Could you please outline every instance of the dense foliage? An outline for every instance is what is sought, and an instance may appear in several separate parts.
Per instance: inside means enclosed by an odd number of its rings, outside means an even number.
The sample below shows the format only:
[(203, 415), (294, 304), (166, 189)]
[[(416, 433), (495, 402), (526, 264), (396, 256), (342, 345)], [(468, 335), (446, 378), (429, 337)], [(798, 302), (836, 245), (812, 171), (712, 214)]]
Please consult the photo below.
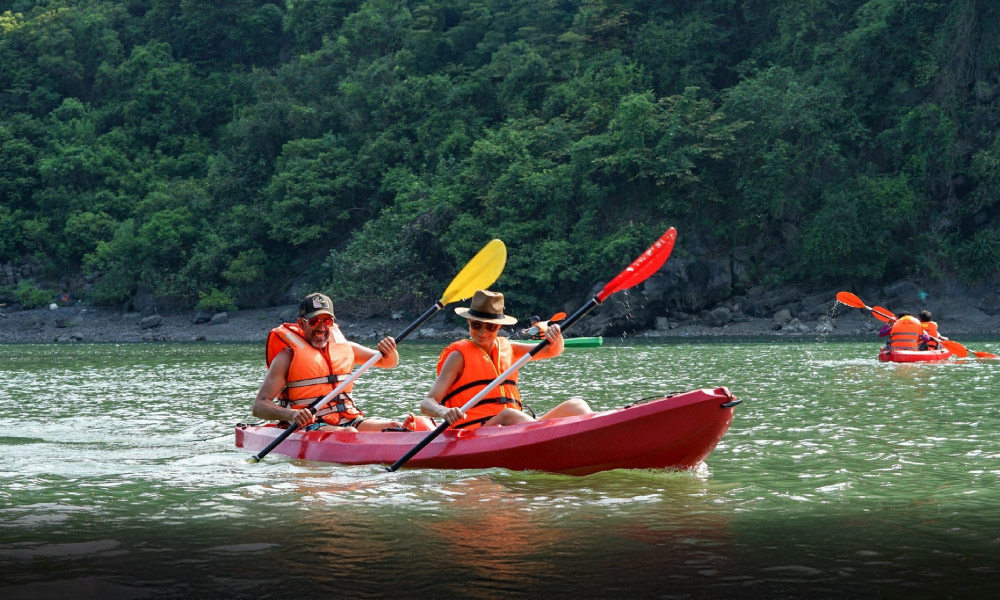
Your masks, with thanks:
[[(528, 311), (555, 304), (616, 272), (670, 224), (681, 232), (677, 251), (746, 256), (754, 282), (881, 281), (908, 275), (939, 277), (953, 272), (972, 282), (997, 275), (1000, 265), (1000, 139), (996, 136), (1000, 95), (1000, 7), (991, 2), (894, 0), (314, 0), (199, 2), (188, 0), (0, 0), (0, 265), (41, 287), (69, 289), (95, 303), (120, 304), (141, 293), (171, 300), (178, 306), (258, 306), (314, 286), (378, 309), (424, 307), (479, 247), (495, 236), (507, 242), (511, 259), (499, 285)], [(20, 281), (6, 282), (10, 299)]]

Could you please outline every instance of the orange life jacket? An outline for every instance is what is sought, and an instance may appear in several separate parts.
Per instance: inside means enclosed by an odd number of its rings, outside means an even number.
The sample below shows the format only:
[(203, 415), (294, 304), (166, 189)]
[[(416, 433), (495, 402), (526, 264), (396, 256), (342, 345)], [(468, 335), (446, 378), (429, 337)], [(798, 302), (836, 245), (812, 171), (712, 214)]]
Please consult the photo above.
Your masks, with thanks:
[[(939, 337), (937, 324), (933, 321), (929, 321), (925, 322), (921, 322), (924, 331), (933, 338), (935, 337)], [(938, 342), (934, 339), (930, 339), (927, 343), (928, 349), (938, 349)]]
[[(506, 337), (498, 336), (491, 352), (488, 354), (471, 340), (465, 339), (454, 342), (444, 349), (440, 355), (436, 372), (440, 374), (445, 361), (452, 352), (460, 352), (464, 360), (464, 367), (461, 374), (448, 390), (441, 402), (446, 408), (461, 407), (512, 365), (512, 346)], [(523, 409), (517, 384), (518, 373), (514, 372), (511, 376), (473, 407), (466, 412), (466, 418), (453, 426), (456, 428), (479, 427), (508, 406), (519, 410)]]
[(919, 344), (922, 338), (923, 328), (919, 320), (911, 316), (905, 316), (897, 320), (890, 330), (890, 346), (892, 350), (918, 350)]
[[(278, 395), (279, 405), (296, 409), (306, 408), (315, 400), (324, 397), (351, 373), (355, 363), (354, 352), (336, 324), (330, 324), (331, 341), (321, 350), (315, 348), (305, 339), (303, 330), (296, 324), (286, 323), (271, 330), (267, 338), (266, 363), (268, 367), (279, 352), (287, 348), (292, 349), (293, 355), (286, 377), (286, 385)], [(334, 425), (363, 416), (348, 394), (354, 388), (353, 383), (316, 413), (317, 418), (328, 424)]]
[(533, 339), (544, 339), (547, 331), (549, 327), (548, 321), (537, 321), (533, 326), (538, 329), (538, 333), (532, 336)]

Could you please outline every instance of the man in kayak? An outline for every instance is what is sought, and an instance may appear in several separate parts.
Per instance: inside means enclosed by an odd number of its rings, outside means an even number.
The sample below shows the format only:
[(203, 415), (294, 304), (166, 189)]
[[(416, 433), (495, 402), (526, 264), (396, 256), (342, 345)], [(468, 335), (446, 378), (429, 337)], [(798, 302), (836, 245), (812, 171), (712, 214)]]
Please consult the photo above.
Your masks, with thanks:
[[(357, 431), (375, 431), (404, 428), (404, 424), (391, 420), (365, 416), (356, 406), (350, 395), (352, 385), (313, 415), (308, 406), (314, 401), (325, 396), (350, 375), (355, 365), (364, 363), (375, 355), (376, 351), (346, 340), (336, 323), (331, 299), (324, 294), (313, 293), (306, 296), (300, 304), (298, 322), (281, 324), (268, 334), (266, 358), (268, 371), (253, 403), (253, 415), (258, 418), (293, 422), (307, 430), (322, 429)], [(399, 361), (395, 340), (388, 335), (376, 345), (382, 357), (374, 366), (393, 369)], [(433, 429), (424, 417), (419, 417), (420, 424), (416, 425), (414, 416), (410, 414), (405, 423), (407, 429)]]
[[(501, 293), (478, 289), (474, 295), (469, 308), (460, 307), (455, 309), (456, 314), (467, 319), (471, 338), (452, 343), (444, 349), (439, 357), (437, 369), (438, 377), (420, 406), (425, 415), (444, 418), (452, 427), (461, 428), (515, 424), (536, 420), (524, 412), (517, 386), (518, 372), (513, 374), (467, 412), (462, 412), (461, 407), (527, 353), (537, 345), (512, 342), (498, 333), (501, 325), (514, 325), (518, 319), (504, 314), (504, 297)], [(573, 398), (560, 404), (542, 416), (541, 420), (592, 413), (590, 406), (580, 398)], [(537, 360), (558, 356), (565, 349), (560, 329), (556, 324), (547, 329), (548, 345), (531, 358)]]

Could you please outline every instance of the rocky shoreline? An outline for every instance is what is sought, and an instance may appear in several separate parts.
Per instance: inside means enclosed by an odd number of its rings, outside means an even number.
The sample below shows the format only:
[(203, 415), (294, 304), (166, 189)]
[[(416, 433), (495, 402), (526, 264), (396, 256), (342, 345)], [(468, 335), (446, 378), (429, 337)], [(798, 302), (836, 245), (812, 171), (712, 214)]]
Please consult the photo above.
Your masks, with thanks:
[[(648, 302), (649, 290), (634, 295), (611, 299), (578, 323), (570, 335), (601, 335), (612, 337), (653, 339), (695, 337), (861, 337), (874, 334), (883, 323), (868, 316), (866, 312), (838, 304), (834, 299), (836, 290), (809, 295), (781, 290), (733, 299), (694, 314)], [(213, 314), (191, 312), (163, 314), (118, 311), (77, 305), (21, 310), (16, 307), (0, 307), (0, 343), (201, 342), (263, 342), (269, 330), (282, 322), (295, 321), (297, 305), (290, 305)], [(931, 309), (943, 335), (953, 338), (963, 335), (1000, 335), (1000, 310), (991, 310), (987, 300), (963, 294), (935, 294), (934, 298), (916, 295), (916, 288), (902, 287), (903, 296), (887, 297), (870, 291), (861, 298), (894, 311)], [(366, 343), (401, 332), (416, 316), (398, 314), (391, 318), (337, 319), (347, 338)], [(448, 340), (467, 335), (461, 321), (448, 307), (415, 331), (409, 339)], [(505, 334), (517, 338), (523, 323), (504, 329)]]

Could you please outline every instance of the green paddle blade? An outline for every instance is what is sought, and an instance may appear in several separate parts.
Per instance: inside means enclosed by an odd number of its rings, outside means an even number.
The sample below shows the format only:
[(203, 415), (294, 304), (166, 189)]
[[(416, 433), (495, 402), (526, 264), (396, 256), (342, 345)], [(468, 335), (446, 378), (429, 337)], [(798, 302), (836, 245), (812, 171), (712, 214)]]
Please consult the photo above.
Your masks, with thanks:
[(443, 294), (440, 300), (442, 305), (469, 298), (479, 289), (486, 289), (498, 279), (504, 268), (507, 257), (506, 247), (500, 239), (494, 239), (485, 245), (466, 265), (452, 281)]

